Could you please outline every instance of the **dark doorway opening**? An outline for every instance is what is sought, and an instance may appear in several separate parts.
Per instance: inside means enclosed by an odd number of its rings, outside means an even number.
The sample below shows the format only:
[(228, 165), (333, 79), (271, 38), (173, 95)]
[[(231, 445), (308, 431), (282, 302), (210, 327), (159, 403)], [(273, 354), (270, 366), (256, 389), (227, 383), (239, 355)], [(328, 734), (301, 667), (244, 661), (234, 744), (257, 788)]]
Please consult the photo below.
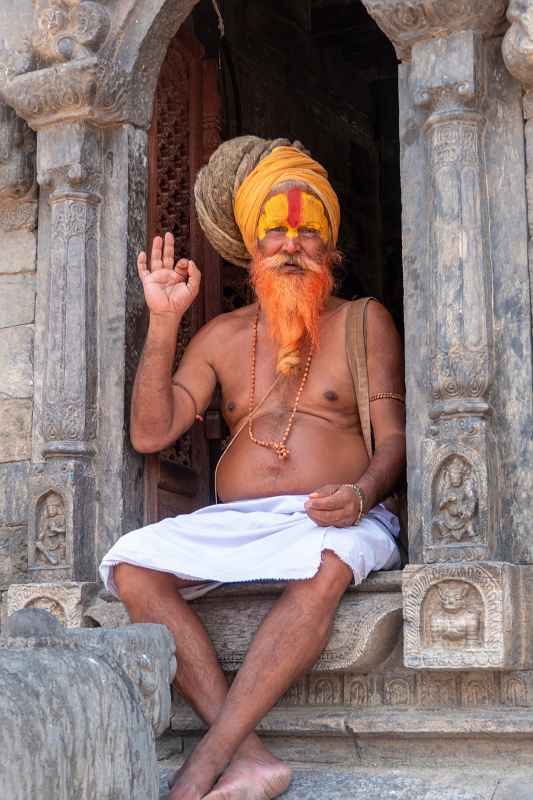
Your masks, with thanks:
[[(202, 240), (191, 200), (194, 175), (220, 141), (243, 134), (298, 140), (325, 166), (341, 201), (342, 219), (339, 246), (345, 258), (338, 269), (336, 293), (343, 298), (371, 295), (382, 301), (392, 313), (401, 331), (403, 326), (403, 298), (401, 252), (401, 206), (398, 125), (397, 61), (391, 44), (369, 16), (359, 0), (218, 0), (226, 34), (220, 38), (219, 23), (211, 0), (201, 0), (171, 44), (159, 80), (150, 139), (150, 217), (148, 238), (163, 230), (174, 230), (180, 254), (189, 254), (203, 265), (203, 295), (183, 327), (178, 345), (178, 358), (196, 329), (214, 315), (251, 302), (246, 271), (217, 259)], [(165, 453), (146, 459), (146, 522), (191, 510), (213, 500), (212, 474), (225, 434), (215, 397), (204, 426), (197, 426)]]

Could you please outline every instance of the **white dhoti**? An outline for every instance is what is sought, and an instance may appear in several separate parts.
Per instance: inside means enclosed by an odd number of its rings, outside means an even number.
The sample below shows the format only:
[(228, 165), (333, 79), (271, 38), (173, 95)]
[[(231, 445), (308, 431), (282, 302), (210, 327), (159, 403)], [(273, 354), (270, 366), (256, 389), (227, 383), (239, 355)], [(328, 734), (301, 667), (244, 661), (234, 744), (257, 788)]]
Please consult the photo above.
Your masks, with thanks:
[(400, 560), (397, 539), (399, 528), (398, 519), (381, 504), (370, 510), (357, 526), (340, 528), (319, 526), (311, 520), (303, 507), (309, 495), (285, 495), (212, 505), (188, 514), (166, 519), (123, 535), (105, 556), (100, 566), (100, 574), (107, 589), (117, 595), (117, 590), (113, 580), (113, 569), (116, 564), (124, 563), (173, 574), (179, 578), (197, 581), (198, 585), (182, 589), (183, 596), (192, 599), (223, 583), (268, 580), (295, 580), (312, 578), (319, 569), (323, 550), (331, 550), (352, 569), (355, 584), (360, 583), (371, 571), (399, 568)]

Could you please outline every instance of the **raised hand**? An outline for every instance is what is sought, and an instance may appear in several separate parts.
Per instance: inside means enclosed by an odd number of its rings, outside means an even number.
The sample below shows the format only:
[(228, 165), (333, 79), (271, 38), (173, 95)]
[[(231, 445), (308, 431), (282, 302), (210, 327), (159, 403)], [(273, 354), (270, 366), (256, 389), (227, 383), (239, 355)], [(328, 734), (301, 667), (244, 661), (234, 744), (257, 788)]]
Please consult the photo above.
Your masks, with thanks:
[(148, 266), (146, 253), (144, 251), (139, 254), (137, 262), (139, 276), (143, 284), (145, 299), (151, 314), (169, 314), (183, 315), (192, 303), (198, 294), (201, 280), (201, 274), (193, 261), (183, 258), (174, 263), (174, 236), (167, 231), (163, 240), (160, 236), (156, 236), (153, 241), (150, 266)]

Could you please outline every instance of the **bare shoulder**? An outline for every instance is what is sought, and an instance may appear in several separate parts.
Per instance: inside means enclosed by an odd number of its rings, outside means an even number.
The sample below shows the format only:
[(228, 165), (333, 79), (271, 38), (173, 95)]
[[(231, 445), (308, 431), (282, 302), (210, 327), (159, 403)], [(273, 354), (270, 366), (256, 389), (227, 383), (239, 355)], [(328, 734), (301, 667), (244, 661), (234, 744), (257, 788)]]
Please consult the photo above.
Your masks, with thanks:
[(377, 346), (384, 345), (389, 347), (393, 345), (400, 346), (400, 337), (391, 313), (386, 308), (383, 304), (376, 300), (372, 299), (368, 304), (367, 309), (367, 327), (368, 343), (369, 347), (372, 345)]
[(255, 317), (256, 305), (254, 304), (229, 312), (220, 314), (213, 318), (201, 327), (194, 336), (188, 348), (195, 353), (201, 352), (212, 365), (221, 351), (227, 354), (228, 343), (238, 341), (239, 334), (249, 330), (251, 321)]
[[(403, 383), (403, 349), (400, 335), (390, 312), (379, 301), (373, 301), (368, 304), (367, 311), (367, 354), (370, 379), (384, 380), (386, 385), (390, 379), (400, 387)], [(387, 389), (379, 387), (378, 391), (399, 391), (398, 387), (394, 389), (387, 385)]]

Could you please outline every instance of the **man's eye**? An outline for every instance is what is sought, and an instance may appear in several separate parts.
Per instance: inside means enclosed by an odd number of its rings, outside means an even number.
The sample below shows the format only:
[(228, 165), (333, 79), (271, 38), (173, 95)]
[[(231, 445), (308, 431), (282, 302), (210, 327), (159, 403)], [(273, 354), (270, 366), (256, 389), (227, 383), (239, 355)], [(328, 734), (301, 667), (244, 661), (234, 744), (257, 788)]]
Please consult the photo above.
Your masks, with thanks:
[(275, 227), (272, 227), (267, 229), (267, 233), (285, 233), (287, 230), (287, 228), (283, 226), (279, 226)]
[(313, 236), (317, 234), (318, 232), (316, 229), (308, 227), (302, 227), (300, 228), (299, 229), (299, 234), (306, 236)]

